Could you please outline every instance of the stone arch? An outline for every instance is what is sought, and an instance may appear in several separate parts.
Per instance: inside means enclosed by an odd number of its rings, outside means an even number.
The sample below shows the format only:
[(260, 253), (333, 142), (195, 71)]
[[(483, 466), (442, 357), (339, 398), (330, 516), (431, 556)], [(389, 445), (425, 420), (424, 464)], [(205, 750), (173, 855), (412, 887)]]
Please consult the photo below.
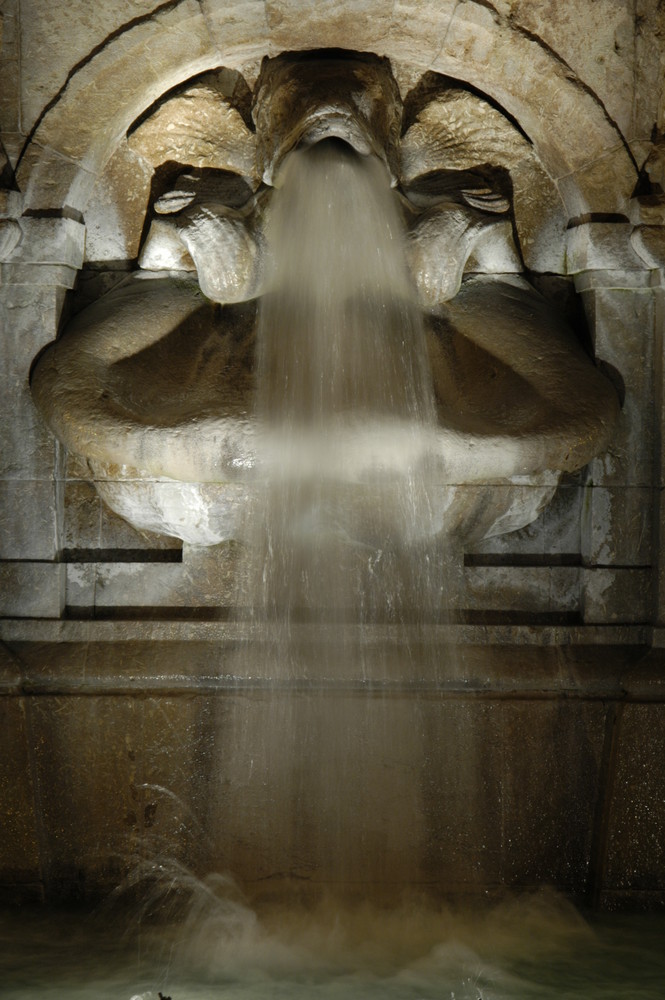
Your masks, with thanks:
[(636, 167), (617, 127), (611, 122), (599, 101), (539, 39), (533, 38), (487, 6), (476, 2), (395, 4), (389, 14), (378, 0), (363, 3), (361, 17), (353, 0), (335, 3), (334, 16), (324, 2), (304, 18), (301, 6), (290, 0), (230, 4), (219, 0), (177, 0), (118, 32), (73, 72), (64, 88), (42, 115), (24, 151), (16, 177), (28, 208), (34, 211), (61, 209), (82, 212), (95, 180), (130, 123), (163, 93), (198, 73), (223, 65), (243, 71), (248, 66), (256, 66), (262, 55), (326, 45), (377, 51), (411, 72), (430, 69), (471, 84), (499, 103), (518, 121), (533, 143), (547, 172), (557, 184), (569, 218), (624, 212), (636, 181)]

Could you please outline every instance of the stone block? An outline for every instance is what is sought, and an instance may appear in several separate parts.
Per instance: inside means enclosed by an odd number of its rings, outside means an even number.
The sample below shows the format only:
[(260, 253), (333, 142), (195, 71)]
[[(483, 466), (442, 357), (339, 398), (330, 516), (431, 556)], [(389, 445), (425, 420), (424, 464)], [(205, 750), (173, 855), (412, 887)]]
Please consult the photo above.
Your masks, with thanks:
[(131, 549), (136, 550), (146, 550), (147, 562), (151, 557), (149, 553), (155, 550), (179, 550), (182, 546), (181, 540), (153, 532), (138, 530), (109, 508), (106, 504), (101, 503), (100, 540), (101, 548), (107, 551)]
[(98, 563), (95, 582), (95, 605), (96, 609), (122, 607), (148, 607), (189, 606), (191, 602), (189, 583), (184, 574), (182, 564), (138, 563)]
[(91, 549), (102, 549), (101, 535), (102, 503), (91, 483), (79, 481), (66, 481), (64, 488), (64, 523), (62, 537), (62, 548), (66, 550)]
[(546, 173), (536, 156), (533, 154), (510, 168), (513, 187), (513, 206), (521, 253), (527, 269), (539, 273), (565, 274), (566, 229), (568, 216), (556, 187)]
[(637, 623), (651, 621), (654, 601), (652, 571), (649, 569), (600, 568), (582, 568), (581, 573), (582, 613), (585, 624), (618, 623)]
[(45, 696), (33, 701), (34, 758), (41, 803), (41, 819), (48, 855), (44, 860), (48, 889), (58, 898), (114, 889), (139, 853), (141, 832), (135, 823), (142, 779), (135, 757), (135, 749), (142, 739), (143, 706), (140, 698)]
[(599, 98), (605, 108), (624, 134), (630, 130), (634, 88), (634, 25), (631, 13), (621, 0), (602, 0), (590, 6), (565, 6), (528, 0), (509, 0), (505, 3), (512, 22), (537, 37), (559, 55), (574, 72)]
[(604, 889), (609, 894), (628, 890), (661, 893), (665, 887), (665, 772), (662, 765), (665, 758), (665, 706), (661, 703), (649, 704), (629, 704), (624, 707), (620, 727), (615, 771), (611, 776), (611, 801), (607, 834), (607, 852)]
[[(444, 0), (433, 6), (428, 0), (397, 0), (393, 7), (392, 21), (390, 26), (391, 48), (391, 58), (415, 64), (419, 67), (425, 67), (435, 58), (442, 46), (456, 4), (455, 0)], [(399, 80), (399, 71), (396, 67), (396, 75)]]
[(9, 647), (0, 641), (0, 693), (3, 695), (16, 693), (20, 690), (20, 686), (22, 678), (22, 664)]
[[(331, 694), (255, 692), (216, 700), (210, 726), (209, 760), (201, 762), (208, 775), (204, 783), (208, 834), (213, 838), (214, 870), (229, 870), (256, 889), (264, 879), (281, 873), (304, 879), (321, 888), (330, 882), (371, 890), (372, 884), (389, 882), (394, 886), (441, 877), (465, 855), (467, 865), (479, 862), (461, 847), (453, 861), (449, 847), (467, 837), (479, 847), (483, 831), (493, 823), (485, 805), (486, 822), (477, 830), (467, 818), (474, 806), (465, 808), (460, 830), (453, 822), (440, 835), (440, 843), (433, 842), (437, 820), (450, 812), (444, 807), (469, 792), (456, 770), (457, 756), (451, 761), (446, 751), (456, 745), (443, 717), (436, 733), (450, 733), (450, 741), (429, 759), (425, 774), (422, 769), (426, 744), (417, 700), (368, 698), (346, 693)], [(420, 819), (422, 795), (428, 795), (430, 813), (424, 826)], [(450, 777), (448, 796), (440, 789)], [(459, 882), (468, 877), (468, 866), (459, 876)], [(456, 748), (462, 760), (463, 745)]]
[(566, 235), (566, 273), (572, 275), (582, 271), (595, 270), (609, 270), (624, 271), (643, 270), (644, 262), (636, 253), (631, 242), (633, 227), (627, 220), (622, 222), (585, 222), (568, 229)]
[[(129, 12), (124, 0), (111, 0), (93, 11), (83, 0), (75, 0), (60, 19), (46, 16), (43, 0), (21, 0), (21, 56), (24, 66), (30, 66), (29, 86), (25, 86), (22, 101), (22, 116), (26, 129), (30, 129), (45, 106), (66, 82), (72, 67), (76, 67), (98, 48), (108, 45), (107, 39), (114, 36), (128, 20), (144, 19), (154, 11), (154, 3), (149, 0), (133, 0)], [(44, 60), (43, 54), (47, 50), (50, 54), (49, 60)]]
[(655, 536), (658, 541), (653, 556), (655, 564), (654, 573), (654, 585), (656, 589), (656, 622), (662, 626), (665, 622), (665, 490), (661, 487), (657, 492), (654, 498), (654, 518), (657, 524), (657, 530)]
[(505, 884), (522, 887), (552, 884), (578, 891), (586, 882), (590, 857), (595, 805), (598, 792), (599, 771), (604, 735), (605, 710), (603, 704), (566, 700), (503, 704), (502, 777), (501, 790), (504, 863), (503, 880)]
[(108, 162), (94, 188), (85, 214), (86, 234), (85, 259), (93, 262), (135, 260), (138, 256), (144, 221), (149, 199), (152, 176), (152, 169), (123, 142)]
[(19, 131), (20, 87), (20, 64), (18, 14), (18, 6), (16, 0), (7, 0), (3, 5), (0, 14), (0, 71), (3, 83), (0, 93), (0, 120), (2, 124), (2, 143), (4, 143), (6, 132)]
[(64, 602), (64, 565), (55, 563), (11, 562), (0, 564), (0, 616), (9, 617), (38, 618), (58, 618), (61, 614)]
[(151, 17), (132, 21), (126, 30), (112, 38), (108, 44), (102, 47), (71, 76), (64, 96), (53, 109), (46, 113), (36, 133), (36, 140), (96, 174), (121, 136), (137, 117), (165, 92), (185, 78), (209, 69), (217, 54), (212, 52), (207, 24), (197, 0), (182, 0), (178, 4), (161, 8)]
[(3, 283), (16, 286), (25, 285), (32, 287), (43, 285), (56, 287), (60, 289), (70, 289), (74, 287), (78, 271), (67, 265), (22, 263), (10, 261), (9, 263), (0, 263), (0, 278)]
[(58, 520), (58, 508), (55, 483), (51, 481), (0, 480), (0, 559), (13, 560), (53, 560), (58, 552), (57, 528)]
[(221, 696), (196, 697), (190, 694), (182, 697), (161, 696), (146, 699), (143, 709), (142, 730), (130, 745), (141, 780), (136, 786), (136, 803), (134, 809), (134, 825), (143, 837), (144, 851), (149, 854), (151, 849), (170, 858), (181, 859), (188, 868), (204, 872), (225, 870), (214, 866), (211, 844), (218, 838), (218, 832), (210, 822), (208, 795), (210, 787), (224, 780), (224, 761), (217, 756), (219, 733), (218, 728), (225, 716), (219, 705)]
[(69, 614), (89, 617), (94, 614), (96, 599), (97, 564), (93, 562), (71, 562), (66, 565), (66, 589), (65, 604)]
[(239, 62), (254, 58), (259, 62), (270, 47), (270, 42), (265, 1), (261, 0), (235, 0), (222, 4), (217, 3), (213, 0), (202, 0), (202, 7), (212, 38), (213, 43), (223, 56), (224, 65), (239, 68)]
[(650, 566), (653, 556), (653, 511), (654, 495), (652, 489), (645, 487), (608, 487), (586, 485), (582, 510), (582, 556), (586, 564), (602, 566)]
[(472, 610), (500, 611), (514, 614), (519, 619), (520, 614), (563, 614), (577, 611), (579, 603), (579, 571), (578, 567), (558, 566), (523, 567), (506, 565), (502, 566), (475, 566), (467, 567), (464, 575), (466, 607)]
[(635, 26), (635, 75), (633, 119), (631, 123), (633, 135), (637, 138), (648, 139), (652, 138), (654, 122), (662, 133), (663, 127), (663, 111), (660, 99), (662, 84), (662, 34), (665, 27), (665, 11), (658, 5), (645, 2), (640, 4)]
[(80, 222), (66, 218), (51, 218), (24, 217), (20, 221), (23, 238), (14, 255), (14, 262), (28, 264), (48, 264), (63, 265), (78, 270), (82, 266), (85, 236), (85, 226)]
[[(557, 186), (570, 218), (578, 218), (590, 213), (618, 215), (628, 214), (630, 200), (637, 182), (637, 174), (631, 159), (627, 156), (625, 146), (618, 145), (607, 151), (603, 150), (598, 158), (557, 179)], [(614, 141), (619, 137), (615, 134)], [(608, 178), (613, 179), (610, 184)]]
[(2, 847), (0, 866), (0, 883), (41, 883), (41, 864), (35, 794), (30, 757), (32, 750), (30, 743), (27, 715), (31, 710), (25, 698), (0, 697), (0, 840)]
[(648, 486), (652, 484), (654, 448), (653, 424), (654, 410), (654, 372), (653, 341), (655, 317), (653, 293), (649, 290), (642, 291), (600, 288), (583, 292), (582, 297), (593, 338), (596, 357), (617, 372), (625, 388), (625, 397), (621, 414), (610, 445), (604, 453), (589, 464), (589, 476), (595, 485), (614, 486)]
[(86, 169), (81, 165), (66, 158), (56, 151), (32, 141), (27, 148), (17, 169), (16, 177), (17, 183), (23, 195), (26, 210), (42, 211), (57, 210), (67, 207), (83, 212), (91, 195), (96, 179), (95, 171)]
[(57, 444), (37, 413), (29, 393), (26, 370), (21, 376), (13, 378), (10, 373), (0, 373), (0, 390), (4, 391), (5, 424), (0, 460), (0, 477), (7, 479), (36, 481), (53, 479), (54, 459)]
[(496, 884), (501, 880), (504, 832), (503, 811), (503, 723), (501, 710), (494, 701), (454, 701), (436, 699), (420, 703), (414, 715), (414, 724), (422, 729), (423, 762), (414, 761), (412, 779), (418, 788), (424, 820), (424, 853), (423, 876), (446, 891)]
[(562, 556), (570, 557), (578, 554), (580, 550), (580, 522), (582, 499), (582, 489), (577, 483), (563, 481), (558, 487), (552, 499), (536, 519), (522, 529), (486, 539), (466, 549), (471, 561), (480, 563), (504, 558), (507, 565), (516, 557), (523, 561), (556, 563)]

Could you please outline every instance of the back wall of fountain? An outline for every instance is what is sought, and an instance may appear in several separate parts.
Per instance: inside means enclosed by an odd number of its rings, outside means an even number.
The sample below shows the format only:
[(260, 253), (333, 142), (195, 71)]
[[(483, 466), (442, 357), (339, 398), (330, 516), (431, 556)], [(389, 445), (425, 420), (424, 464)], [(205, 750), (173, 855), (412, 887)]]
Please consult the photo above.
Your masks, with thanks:
[[(7, 818), (0, 883), (9, 897), (99, 895), (120, 881), (135, 859), (167, 854), (198, 872), (231, 871), (254, 893), (278, 893), (295, 884), (314, 894), (327, 886), (382, 896), (413, 885), (441, 895), (551, 884), (602, 906), (662, 904), (665, 887), (660, 555), (662, 182), (656, 5), (634, 18), (607, 0), (589, 43), (589, 13), (525, 4), (339, 4), (307, 15), (293, 3), (124, 5), (76, 22), (72, 7), (23, 10), (18, 2), (3, 6), (3, 66), (8, 83), (2, 121), (3, 451), (0, 587), (3, 738), (2, 812)], [(251, 443), (242, 420), (221, 437), (213, 404), (221, 350), (236, 351), (230, 417), (246, 413), (241, 388), (251, 382), (251, 304), (260, 292), (260, 221), (282, 150), (297, 144), (292, 122), (257, 100), (263, 58), (323, 48), (386, 58), (403, 121), (379, 120), (371, 138), (407, 205), (412, 271), (428, 318), (448, 474), (437, 479), (454, 540), (452, 616), (411, 624), (376, 619), (363, 625), (363, 670), (350, 660), (333, 679), (301, 672), (274, 688), (245, 655), (267, 641), (235, 605)], [(141, 345), (110, 324), (117, 308), (142, 317), (163, 307), (166, 326)], [(337, 761), (326, 822), (304, 792), (319, 782), (312, 748)], [(76, 375), (80, 392), (40, 378), (54, 352), (43, 352), (62, 330), (60, 359), (75, 335), (88, 340), (52, 367)], [(307, 96), (325, 84), (324, 62), (304, 61), (295, 76)], [(220, 251), (200, 220), (242, 219)], [(320, 640), (305, 619), (294, 626), (307, 663), (317, 661)], [(208, 248), (235, 262), (222, 289), (206, 263)], [(472, 292), (480, 282), (501, 289), (479, 320)], [(208, 441), (229, 443), (225, 467), (213, 467)], [(158, 283), (166, 272), (179, 274), (166, 308)], [(39, 47), (52, 31), (60, 40), (43, 60)], [(280, 767), (285, 740), (299, 769)], [(188, 326), (168, 326), (179, 307)], [(340, 78), (333, 75), (328, 92), (340, 98)], [(181, 408), (173, 420), (174, 376)]]

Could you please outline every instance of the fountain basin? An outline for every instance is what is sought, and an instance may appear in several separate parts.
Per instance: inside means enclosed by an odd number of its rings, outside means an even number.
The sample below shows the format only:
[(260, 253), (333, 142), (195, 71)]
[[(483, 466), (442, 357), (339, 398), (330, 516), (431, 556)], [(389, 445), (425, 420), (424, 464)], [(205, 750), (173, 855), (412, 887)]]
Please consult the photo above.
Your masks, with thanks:
[[(407, 530), (407, 538), (443, 533), (474, 540), (519, 528), (533, 520), (551, 497), (561, 474), (582, 467), (607, 444), (620, 406), (615, 391), (541, 297), (519, 277), (478, 276), (467, 279), (456, 297), (426, 315), (427, 340), (438, 410), (438, 424), (432, 429), (402, 421), (356, 422), (344, 416), (327, 431), (330, 475), (340, 507), (350, 504), (363, 512), (358, 523), (368, 523), (367, 542), (375, 539), (378, 508), (388, 529)], [(257, 453), (260, 436), (254, 408), (255, 302), (221, 306), (206, 299), (192, 276), (134, 276), (75, 317), (60, 339), (43, 352), (32, 373), (32, 393), (38, 409), (57, 438), (88, 463), (95, 488), (111, 508), (139, 529), (161, 532), (193, 544), (210, 545), (243, 535), (247, 505), (261, 482), (263, 466)], [(406, 518), (398, 497), (401, 482), (417, 467), (424, 472), (434, 504), (426, 516), (416, 513), (417, 524), (390, 523)], [(302, 437), (301, 448), (317, 448), (316, 436)]]

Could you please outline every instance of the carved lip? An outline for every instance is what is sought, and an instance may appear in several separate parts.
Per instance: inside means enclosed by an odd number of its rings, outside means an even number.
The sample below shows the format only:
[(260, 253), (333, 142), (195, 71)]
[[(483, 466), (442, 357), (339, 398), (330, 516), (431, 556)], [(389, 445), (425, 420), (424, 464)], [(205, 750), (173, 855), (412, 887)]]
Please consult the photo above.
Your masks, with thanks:
[(269, 184), (274, 184), (283, 161), (291, 151), (299, 147), (311, 147), (324, 140), (334, 138), (344, 141), (359, 154), (364, 156), (375, 155), (385, 164), (390, 174), (393, 187), (398, 180), (390, 169), (384, 149), (372, 136), (364, 121), (350, 110), (330, 107), (323, 107), (305, 115), (291, 131), (277, 150), (264, 172), (264, 181)]

